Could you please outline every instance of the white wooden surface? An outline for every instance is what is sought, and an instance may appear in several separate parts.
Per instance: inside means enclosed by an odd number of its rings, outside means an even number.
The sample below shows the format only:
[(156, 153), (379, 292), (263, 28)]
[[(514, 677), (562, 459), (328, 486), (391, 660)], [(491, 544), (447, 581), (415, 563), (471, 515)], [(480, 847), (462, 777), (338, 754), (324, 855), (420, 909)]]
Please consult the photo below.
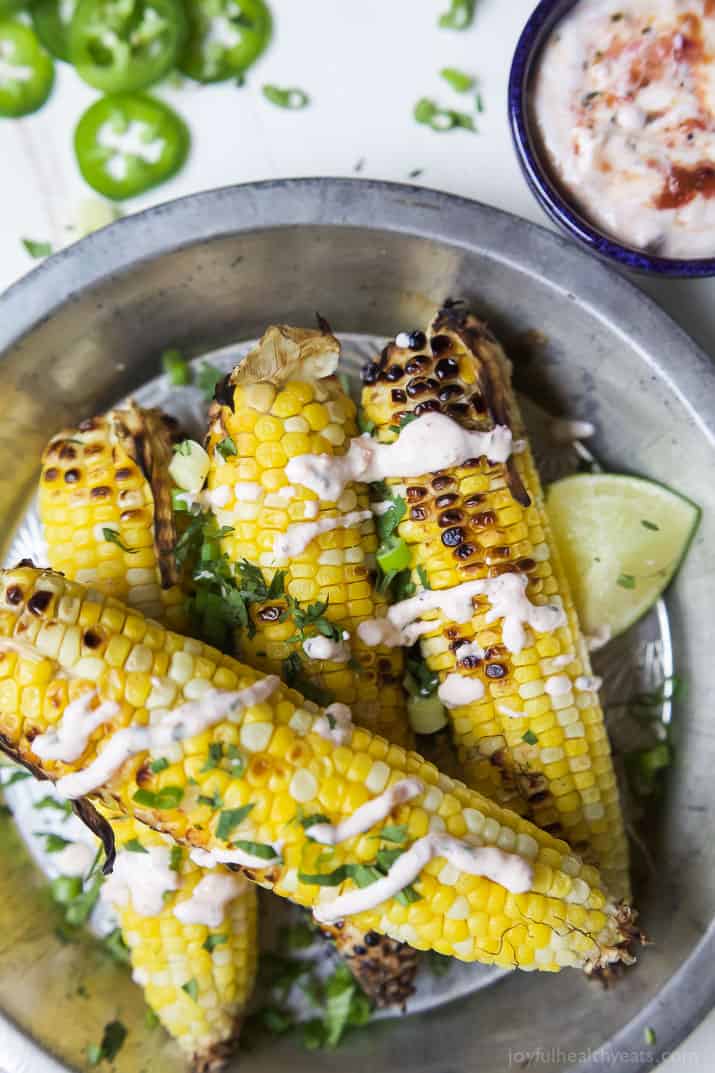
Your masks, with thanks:
[[(449, 5), (447, 0), (270, 0), (277, 26), (271, 47), (249, 75), (246, 86), (185, 87), (158, 91), (187, 119), (193, 137), (190, 162), (174, 180), (124, 206), (126, 212), (214, 186), (274, 177), (359, 174), (368, 177), (405, 181), (412, 169), (424, 169), (417, 182), (472, 197), (545, 223), (522, 178), (510, 143), (505, 105), (509, 64), (520, 29), (535, 5), (533, 0), (479, 0), (473, 29), (463, 34), (437, 29), (437, 16)], [(81, 113), (97, 95), (61, 63), (51, 101), (36, 115), (21, 121), (0, 121), (0, 291), (34, 265), (19, 241), (24, 236), (61, 245), (72, 239), (71, 227), (82, 199), (92, 195), (79, 176), (72, 152), (72, 132)], [(477, 75), (486, 111), (478, 118), (479, 134), (458, 131), (439, 135), (412, 120), (413, 105), (420, 96), (431, 96), (444, 105), (467, 110), (473, 98), (457, 95), (439, 78), (438, 71), (448, 64)], [(715, 282), (641, 282), (711, 353), (715, 352)], [(715, 1013), (662, 1069), (667, 1073), (686, 1068), (693, 1073), (709, 1073), (715, 1042)], [(267, 103), (259, 93), (262, 82), (301, 87), (311, 95), (311, 106), (302, 112), (286, 112)]]

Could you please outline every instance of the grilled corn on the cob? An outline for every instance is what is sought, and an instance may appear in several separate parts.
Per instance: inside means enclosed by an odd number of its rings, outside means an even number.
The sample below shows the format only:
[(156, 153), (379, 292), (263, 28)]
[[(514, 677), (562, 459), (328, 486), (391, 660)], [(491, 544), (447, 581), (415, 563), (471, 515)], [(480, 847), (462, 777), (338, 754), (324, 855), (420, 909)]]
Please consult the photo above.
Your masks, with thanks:
[(149, 617), (162, 618), (175, 628), (184, 626), (183, 595), (173, 553), (176, 540), (171, 503), (171, 480), (168, 473), (176, 431), (175, 420), (157, 409), (146, 410), (131, 402), (128, 406), (88, 420), (53, 437), (43, 455), (39, 494), (39, 504), (50, 566), (68, 576), (137, 607)]
[(209, 497), (218, 521), (232, 530), (221, 543), (233, 564), (245, 560), (259, 567), (270, 581), (278, 569), (285, 571), (284, 593), (306, 608), (327, 600), (322, 626), (329, 623), (335, 633), (332, 639), (309, 626), (304, 639), (294, 641), (297, 621), (288, 613), (285, 597), (253, 608), (254, 636), (241, 635), (240, 655), (253, 666), (278, 674), (303, 665), (295, 685), (307, 678), (335, 700), (350, 705), (355, 720), (401, 745), (412, 744), (402, 688), (403, 660), (400, 651), (365, 646), (356, 635), (357, 624), (385, 607), (385, 598), (376, 591), (370, 575), (377, 543), (366, 484), (349, 483), (337, 503), (320, 503), (312, 492), (291, 486), (284, 469), (291, 458), (309, 451), (337, 457), (345, 452), (350, 437), (357, 433), (356, 408), (334, 375), (340, 344), (326, 329), (311, 331), (282, 326), (269, 328), (257, 348), (220, 384), (212, 411), (207, 447), (212, 462), (208, 479)]
[[(386, 736), (393, 744), (412, 744), (402, 687), (403, 661), (400, 651), (369, 648), (358, 639), (356, 626), (385, 606), (385, 598), (375, 591), (369, 566), (376, 544), (366, 485), (350, 484), (336, 506), (322, 510), (313, 496), (290, 486), (282, 469), (289, 458), (308, 449), (340, 455), (356, 431), (356, 408), (333, 373), (339, 344), (329, 332), (270, 327), (260, 344), (222, 384), (212, 411), (207, 447), (212, 462), (208, 478), (209, 500), (224, 505), (213, 507), (221, 524), (233, 529), (222, 542), (231, 562), (250, 561), (271, 578), (275, 576), (274, 541), (285, 537), (291, 527), (361, 510), (368, 516), (362, 524), (326, 531), (285, 564), (284, 595), (251, 608), (252, 632), (241, 631), (237, 646), (246, 662), (268, 673), (277, 673), (300, 689), (303, 682), (316, 685), (335, 701), (349, 705), (356, 722)], [(369, 942), (355, 927), (325, 929), (367, 993), (378, 1006), (404, 1003), (411, 993), (418, 960), (413, 949), (384, 938), (378, 943)], [(291, 597), (322, 612), (300, 630), (288, 602)]]
[(134, 980), (143, 987), (147, 1002), (192, 1062), (194, 1073), (213, 1073), (224, 1068), (238, 1041), (242, 1018), (253, 987), (257, 958), (255, 885), (220, 865), (212, 872), (191, 862), (188, 852), (133, 818), (109, 814), (118, 852), (113, 874), (105, 883), (102, 894), (117, 912), (122, 933), (130, 952)]
[(452, 707), (451, 721), (466, 781), (485, 795), (529, 817), (536, 825), (568, 841), (578, 854), (599, 866), (609, 889), (619, 898), (629, 895), (627, 845), (608, 739), (586, 648), (550, 531), (537, 472), (527, 442), (516, 443), (525, 433), (511, 387), (509, 360), (487, 327), (455, 304), (438, 312), (427, 333), (415, 332), (404, 347), (392, 342), (364, 371), (363, 402), (366, 416), (375, 423), (379, 440), (391, 443), (413, 418), (438, 411), (467, 430), (511, 429), (517, 449), (505, 463), (474, 457), (455, 467), (429, 473), (430, 449), (425, 450), (425, 474), (391, 482), (404, 494), (408, 510), (398, 530), (410, 548), (417, 586), (443, 590), (478, 579), (516, 575), (527, 580), (526, 595), (536, 605), (551, 604), (564, 609), (563, 625), (548, 632), (529, 631), (521, 646), (505, 634), (505, 619), (491, 611), (488, 595), (475, 596), (472, 615), (460, 625), (435, 611), (425, 617), (435, 621), (420, 643), (429, 667), (440, 675), (443, 687), (448, 677), (477, 699)]
[(98, 800), (189, 846), (211, 852), (216, 860), (241, 866), (249, 877), (313, 911), (322, 922), (348, 916), (352, 925), (467, 960), (556, 971), (564, 965), (598, 967), (628, 959), (631, 911), (610, 902), (596, 869), (581, 862), (564, 843), (440, 773), (420, 757), (356, 727), (337, 744), (325, 713), (306, 708), (297, 693), (198, 642), (170, 632), (117, 603), (48, 571), (20, 567), (0, 573), (0, 737), (3, 750), (41, 776), (53, 779), (64, 796)]
[[(120, 893), (122, 900), (116, 906), (122, 935), (130, 951), (135, 978), (162, 1024), (192, 1059), (195, 1073), (212, 1073), (222, 1068), (237, 1044), (243, 1012), (253, 986), (258, 946), (255, 888), (239, 883), (223, 866), (211, 871), (193, 864), (185, 851), (178, 850), (172, 875), (167, 863), (171, 858), (164, 838), (135, 820), (107, 812), (120, 856), (117, 860), (134, 863), (133, 881), (141, 887), (167, 879), (166, 898), (144, 909), (136, 905), (130, 890), (115, 880), (103, 889)], [(167, 621), (179, 622), (181, 592), (176, 585), (161, 590), (162, 579), (178, 576), (173, 563), (173, 527), (170, 512), (168, 468), (173, 424), (167, 416), (130, 406), (129, 411), (116, 411), (54, 438), (46, 451), (39, 506), (51, 565), (75, 580), (83, 575), (98, 592), (117, 595)], [(174, 911), (179, 903), (190, 900), (197, 888), (209, 898), (218, 894), (221, 918), (214, 927), (182, 921)], [(120, 544), (108, 542), (103, 530), (118, 531)], [(131, 565), (139, 554), (144, 558), (141, 567)], [(80, 474), (77, 479), (65, 479), (72, 469)], [(162, 867), (156, 867), (155, 857), (163, 857)], [(233, 894), (222, 905), (221, 894)], [(76, 489), (81, 482), (83, 505)], [(94, 494), (105, 487), (110, 494)]]

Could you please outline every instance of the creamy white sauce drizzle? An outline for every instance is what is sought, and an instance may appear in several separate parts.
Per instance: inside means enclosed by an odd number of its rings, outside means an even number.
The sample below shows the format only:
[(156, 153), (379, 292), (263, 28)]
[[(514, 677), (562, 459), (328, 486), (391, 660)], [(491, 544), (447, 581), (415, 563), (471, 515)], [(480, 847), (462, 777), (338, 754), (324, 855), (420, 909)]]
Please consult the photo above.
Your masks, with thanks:
[(164, 893), (178, 890), (180, 886), (180, 877), (170, 866), (171, 857), (169, 846), (150, 846), (145, 853), (120, 850), (117, 855), (112, 873), (106, 878), (101, 890), (101, 896), (115, 907), (123, 907), (131, 904), (138, 916), (153, 917), (161, 914), (165, 906)]
[(492, 846), (476, 847), (445, 834), (432, 833), (418, 840), (395, 861), (386, 876), (363, 888), (356, 888), (319, 905), (313, 911), (315, 919), (322, 923), (328, 923), (372, 909), (394, 896), (417, 879), (427, 864), (436, 857), (443, 858), (458, 871), (470, 875), (483, 876), (516, 894), (529, 892), (533, 881), (533, 869), (529, 862), (515, 854), (507, 853)]
[(337, 824), (322, 823), (311, 826), (308, 831), (310, 839), (324, 845), (334, 846), (363, 834), (388, 817), (395, 807), (422, 794), (425, 788), (423, 783), (418, 778), (405, 778), (395, 783), (379, 795), (357, 808), (351, 816)]
[(438, 687), (438, 695), (440, 700), (446, 708), (451, 709), (467, 705), (482, 699), (485, 693), (484, 686), (481, 680), (475, 677), (467, 677), (458, 673), (450, 673)]
[(487, 432), (474, 431), (462, 428), (455, 420), (438, 413), (427, 413), (404, 426), (394, 444), (382, 444), (368, 436), (353, 438), (346, 454), (338, 457), (327, 455), (307, 454), (294, 457), (288, 462), (286, 473), (291, 483), (304, 485), (326, 502), (335, 502), (349, 481), (372, 482), (392, 478), (409, 478), (458, 466), (469, 459), (485, 457), (494, 462), (504, 462), (510, 457), (512, 446), (512, 434), (507, 426), (498, 426)]
[(209, 851), (194, 847), (190, 854), (191, 860), (202, 867), (213, 868), (218, 864), (233, 864), (243, 867), (254, 869), (267, 869), (281, 860), (281, 843), (268, 843), (274, 852), (274, 857), (267, 859), (240, 849), (222, 849), (216, 848)]
[(72, 799), (85, 795), (104, 785), (131, 757), (143, 752), (154, 752), (196, 736), (232, 714), (265, 700), (279, 687), (278, 676), (269, 676), (244, 689), (237, 691), (209, 690), (197, 700), (186, 702), (154, 726), (133, 726), (122, 728), (109, 737), (102, 750), (86, 768), (57, 780), (56, 787), (61, 796)]
[(55, 865), (60, 875), (74, 877), (83, 877), (87, 875), (95, 859), (95, 851), (86, 844), (78, 842), (71, 842), (53, 856)]
[(347, 705), (336, 702), (328, 706), (325, 710), (314, 722), (311, 729), (321, 737), (338, 745), (345, 745), (350, 742), (354, 728), (351, 709)]
[(340, 528), (348, 528), (356, 526), (372, 518), (372, 511), (353, 511), (348, 513), (308, 522), (301, 522), (290, 525), (284, 534), (277, 534), (274, 541), (273, 551), (276, 558), (280, 561), (286, 561), (302, 553), (312, 541), (322, 534)]
[(121, 709), (117, 703), (109, 701), (103, 702), (93, 709), (91, 704), (97, 697), (96, 691), (89, 691), (67, 705), (57, 726), (36, 737), (32, 744), (32, 751), (43, 760), (54, 760), (70, 763), (78, 759), (86, 749), (89, 738), (96, 729), (116, 716)]
[(580, 0), (557, 24), (541, 54), (532, 97), (538, 127), (550, 166), (576, 205), (601, 229), (625, 243), (669, 257), (711, 257), (715, 252), (715, 199), (708, 175), (715, 156), (715, 91), (711, 61), (715, 48), (715, 11), (700, 0)]
[(486, 616), (487, 623), (503, 618), (502, 630), (503, 642), (512, 653), (520, 653), (526, 642), (525, 626), (529, 625), (538, 633), (550, 632), (566, 623), (566, 617), (562, 608), (554, 605), (533, 605), (526, 596), (527, 577), (515, 574), (505, 574), (495, 578), (478, 579), (443, 590), (423, 590), (413, 597), (389, 607), (385, 618), (366, 620), (358, 626), (358, 636), (367, 645), (383, 644), (389, 647), (412, 645), (418, 636), (435, 628), (435, 622), (417, 622), (422, 614), (436, 610), (441, 612), (447, 620), (462, 623), (471, 619), (474, 609), (473, 602), (475, 597), (485, 595), (492, 606)]
[(456, 650), (456, 659), (458, 663), (463, 662), (465, 659), (474, 657), (478, 659), (483, 659), (485, 654), (483, 649), (474, 640), (460, 645)]
[(246, 889), (247, 882), (244, 877), (233, 873), (223, 872), (204, 876), (195, 887), (190, 898), (176, 903), (173, 912), (177, 919), (188, 925), (203, 925), (213, 928), (218, 927), (223, 921), (227, 905)]
[(237, 482), (233, 488), (234, 498), (239, 502), (256, 502), (262, 497), (263, 489), (259, 483), (253, 482)]
[(577, 691), (593, 691), (597, 692), (601, 687), (603, 683), (602, 677), (594, 676), (578, 676), (575, 681), (575, 687)]
[(351, 656), (350, 646), (346, 643), (347, 635), (339, 641), (320, 635), (305, 639), (302, 647), (307, 658), (313, 660), (338, 662), (347, 662)]
[(523, 711), (518, 711), (509, 707), (507, 704), (499, 704), (497, 707), (497, 711), (501, 714), (509, 718), (524, 718), (527, 714)]
[(572, 688), (572, 680), (566, 675), (555, 675), (547, 678), (544, 687), (546, 693), (551, 697), (562, 696), (569, 692)]

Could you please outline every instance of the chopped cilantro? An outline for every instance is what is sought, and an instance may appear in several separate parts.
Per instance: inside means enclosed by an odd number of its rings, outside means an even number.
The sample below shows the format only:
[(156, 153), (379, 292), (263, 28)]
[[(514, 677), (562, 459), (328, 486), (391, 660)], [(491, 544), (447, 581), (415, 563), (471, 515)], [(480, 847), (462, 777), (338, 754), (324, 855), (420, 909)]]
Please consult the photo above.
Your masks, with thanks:
[(109, 527), (103, 527), (102, 532), (105, 541), (115, 544), (123, 551), (128, 554), (137, 554), (139, 549), (134, 549), (129, 547), (124, 543), (122, 541), (117, 531)]
[(653, 522), (646, 519), (641, 519), (641, 525), (645, 528), (652, 531), (659, 531), (660, 526)]
[(621, 587), (628, 590), (636, 589), (636, 579), (634, 575), (623, 573), (621, 573), (617, 579), (617, 584)]
[(90, 1065), (95, 1066), (103, 1061), (112, 1062), (121, 1049), (128, 1035), (127, 1029), (122, 1022), (115, 1020), (105, 1025), (100, 1045), (92, 1044), (87, 1049), (87, 1059)]
[(318, 824), (329, 823), (329, 818), (323, 814), (318, 813), (307, 816), (301, 816), (298, 821), (304, 830), (309, 831), (310, 827)]
[(243, 821), (249, 814), (256, 804), (252, 802), (234, 809), (223, 810), (220, 814), (218, 824), (216, 830), (216, 837), (223, 841), (228, 841), (232, 833)]
[(173, 450), (174, 453), (182, 456), (189, 457), (192, 453), (192, 441), (187, 439), (179, 442), (180, 443), (174, 445)]
[(66, 846), (70, 844), (70, 840), (53, 833), (37, 832), (32, 833), (37, 837), (45, 839), (45, 851), (51, 854), (61, 852)]
[(122, 933), (120, 928), (115, 928), (109, 934), (105, 936), (102, 942), (104, 947), (113, 959), (120, 964), (130, 964), (130, 952), (123, 938)]
[(182, 989), (194, 1002), (198, 1001), (199, 990), (197, 981), (193, 978), (182, 985)]
[(212, 401), (216, 386), (223, 375), (222, 371), (211, 365), (207, 362), (202, 362), (196, 378), (197, 385), (203, 394), (206, 401)]
[(228, 435), (217, 444), (216, 449), (225, 460), (229, 457), (237, 455), (237, 449), (234, 440)]
[(184, 794), (183, 788), (176, 786), (167, 786), (155, 792), (144, 789), (139, 789), (133, 796), (133, 800), (138, 804), (147, 807), (159, 810), (166, 810), (176, 808), (182, 801)]
[(527, 730), (522, 736), (522, 740), (528, 744), (535, 745), (538, 741), (537, 737), (531, 730)]
[(2, 783), (3, 788), (7, 788), (19, 782), (24, 781), (32, 777), (31, 773), (21, 769), (12, 772), (7, 780)]
[(407, 837), (407, 829), (406, 825), (388, 825), (382, 829), (377, 837), (390, 842), (400, 844), (406, 841)]
[(260, 1020), (264, 1027), (274, 1034), (283, 1034), (291, 1029), (295, 1026), (295, 1019), (289, 1011), (282, 1010), (276, 1006), (266, 1006), (261, 1009), (258, 1014)]
[(157, 774), (165, 770), (169, 767), (169, 763), (168, 759), (161, 757), (163, 758), (158, 758), (152, 761), (149, 766), (152, 773)]
[(255, 842), (246, 840), (236, 840), (233, 844), (237, 849), (261, 859), (268, 860), (278, 859), (278, 855), (273, 846), (268, 844)]
[(212, 770), (219, 766), (223, 757), (223, 747), (221, 742), (209, 744), (209, 752), (206, 762), (201, 770), (204, 772)]
[(201, 804), (207, 805), (215, 809), (221, 808), (223, 801), (220, 793), (217, 789), (211, 796), (207, 795), (199, 795), (198, 802)]
[(182, 847), (178, 845), (175, 845), (171, 847), (169, 864), (170, 870), (178, 873), (180, 871), (183, 860), (183, 851)]
[(148, 854), (148, 851), (137, 838), (133, 838), (125, 843), (122, 848), (127, 851), (137, 853), (143, 853)]
[(423, 565), (418, 563), (416, 570), (419, 580), (422, 585), (424, 589), (431, 589), (431, 587), (427, 573)]
[(405, 683), (408, 690), (411, 694), (426, 697), (433, 695), (439, 687), (439, 675), (431, 671), (419, 654), (407, 656), (407, 675)]
[(453, 963), (452, 959), (446, 955), (442, 955), (433, 950), (427, 951), (427, 964), (430, 971), (434, 976), (439, 977), (444, 976), (449, 970)]
[(657, 1039), (655, 1031), (651, 1026), (647, 1026), (644, 1030), (644, 1039), (646, 1043), (650, 1046), (655, 1046)]
[(233, 777), (238, 778), (242, 777), (245, 773), (246, 765), (245, 759), (235, 745), (229, 745), (228, 750), (228, 756), (230, 767), (230, 771)]
[(66, 818), (72, 814), (72, 803), (69, 801), (60, 801), (48, 795), (33, 804), (33, 808), (40, 810), (45, 809), (53, 809), (63, 813)]
[(156, 1028), (159, 1024), (159, 1017), (150, 1007), (146, 1007), (144, 1019), (146, 1027), (150, 1030)]
[(228, 934), (210, 934), (206, 939), (202, 945), (203, 949), (212, 954), (215, 948), (228, 942)]
[(367, 434), (372, 435), (377, 427), (375, 422), (367, 418), (361, 409), (358, 413), (357, 420), (358, 428), (361, 434)]

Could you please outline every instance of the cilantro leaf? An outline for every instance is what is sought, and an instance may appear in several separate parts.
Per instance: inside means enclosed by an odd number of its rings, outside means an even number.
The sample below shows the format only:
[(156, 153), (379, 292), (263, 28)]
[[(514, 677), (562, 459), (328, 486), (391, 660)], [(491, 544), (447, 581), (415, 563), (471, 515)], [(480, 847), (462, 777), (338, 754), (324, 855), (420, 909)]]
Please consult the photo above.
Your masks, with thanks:
[(123, 849), (130, 852), (148, 854), (148, 851), (137, 838), (133, 838), (125, 843), (122, 848)]
[(212, 953), (215, 948), (228, 942), (228, 934), (210, 934), (203, 943), (202, 946), (207, 952)]
[(196, 377), (196, 382), (206, 401), (212, 401), (216, 386), (218, 382), (224, 374), (218, 369), (207, 362), (202, 362)]
[(199, 990), (197, 981), (193, 978), (192, 979), (183, 984), (182, 989), (194, 1002), (198, 1001)]
[(621, 587), (628, 590), (636, 589), (636, 580), (635, 576), (631, 574), (621, 573), (617, 579), (617, 584)]
[(274, 860), (279, 859), (279, 855), (275, 851), (274, 847), (268, 844), (255, 842), (246, 840), (236, 840), (233, 844), (236, 848), (261, 859), (268, 860)]
[(216, 449), (224, 459), (237, 455), (237, 449), (234, 441), (230, 436), (226, 436), (216, 445)]
[(450, 0), (450, 6), (448, 10), (440, 16), (438, 24), (440, 28), (451, 29), (461, 31), (468, 29), (472, 24), (474, 18), (476, 5), (476, 0)]
[(109, 527), (103, 527), (102, 532), (105, 541), (115, 544), (123, 551), (128, 554), (137, 554), (139, 549), (129, 547), (123, 543), (117, 531)]

